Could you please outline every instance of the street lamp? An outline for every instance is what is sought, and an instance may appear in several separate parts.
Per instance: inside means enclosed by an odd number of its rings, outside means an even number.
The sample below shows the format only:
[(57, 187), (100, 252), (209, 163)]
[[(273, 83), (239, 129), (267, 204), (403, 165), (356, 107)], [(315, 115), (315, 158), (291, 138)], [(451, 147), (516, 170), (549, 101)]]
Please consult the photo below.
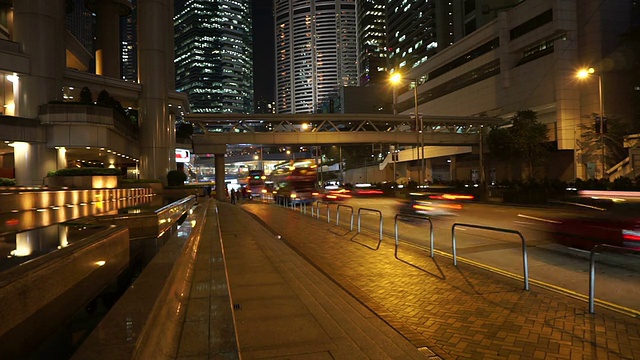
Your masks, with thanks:
[[(415, 79), (411, 80), (414, 84), (414, 107), (416, 128), (417, 136), (416, 147), (420, 149), (417, 154), (419, 158), (419, 172), (418, 181), (419, 185), (422, 185), (425, 165), (424, 164), (424, 146), (423, 123), (422, 117), (419, 116), (418, 109), (418, 94), (417, 90), (418, 86), (418, 81)], [(394, 114), (397, 114), (396, 93), (396, 85), (400, 83), (403, 79), (402, 74), (395, 72), (391, 75), (389, 80), (393, 86), (394, 94), (393, 104)]]
[(594, 68), (590, 67), (591, 68), (583, 69), (579, 70), (576, 75), (580, 79), (585, 79), (592, 75), (598, 76), (599, 105), (599, 113), (600, 121), (599, 125), (600, 135), (601, 155), (602, 171), (601, 175), (604, 180), (605, 174), (605, 154), (604, 131), (604, 119), (605, 119), (603, 98), (602, 85), (602, 77), (601, 73), (596, 73)]

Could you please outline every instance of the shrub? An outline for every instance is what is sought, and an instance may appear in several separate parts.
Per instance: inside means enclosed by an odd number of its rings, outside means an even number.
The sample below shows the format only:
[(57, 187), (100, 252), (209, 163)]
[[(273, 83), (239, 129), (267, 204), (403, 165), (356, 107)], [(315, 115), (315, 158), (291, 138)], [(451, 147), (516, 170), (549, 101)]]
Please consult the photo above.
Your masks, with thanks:
[(122, 179), (121, 183), (162, 183), (162, 181), (161, 180), (153, 179)]
[(0, 178), (0, 186), (15, 186), (15, 179), (5, 178)]
[(177, 186), (184, 185), (184, 183), (187, 179), (187, 175), (182, 171), (174, 170), (172, 170), (167, 173), (167, 182), (169, 186)]
[(120, 176), (122, 173), (120, 169), (107, 168), (85, 167), (80, 168), (69, 168), (61, 169), (54, 171), (48, 172), (47, 177), (55, 176), (81, 176), (104, 175), (111, 175)]
[(89, 88), (85, 86), (86, 87), (83, 87), (80, 93), (80, 103), (85, 104), (91, 104), (93, 103), (93, 99), (92, 94)]

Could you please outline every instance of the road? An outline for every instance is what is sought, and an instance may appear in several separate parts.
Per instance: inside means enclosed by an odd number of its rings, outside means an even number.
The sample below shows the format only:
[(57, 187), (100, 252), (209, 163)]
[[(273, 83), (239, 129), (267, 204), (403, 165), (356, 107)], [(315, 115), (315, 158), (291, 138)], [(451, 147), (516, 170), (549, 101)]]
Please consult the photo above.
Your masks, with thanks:
[[(588, 298), (589, 280), (589, 252), (579, 250), (552, 243), (544, 235), (527, 217), (542, 217), (551, 209), (474, 203), (469, 203), (454, 215), (433, 217), (435, 252), (452, 254), (452, 227), (454, 223), (470, 224), (515, 230), (521, 233), (526, 240), (526, 245), (530, 280), (533, 286), (541, 285), (550, 288), (558, 288), (565, 293)], [(497, 271), (502, 271), (522, 277), (524, 273), (522, 241), (517, 234), (483, 230), (457, 225), (455, 226), (458, 259), (468, 259)], [(637, 255), (598, 254), (596, 265), (595, 297), (599, 303), (604, 302), (610, 303), (624, 311), (640, 315), (640, 262)], [(340, 203), (354, 208), (354, 229), (357, 228), (358, 209), (365, 208), (378, 210), (382, 213), (384, 241), (395, 238), (394, 222), (399, 200), (391, 198), (353, 198)], [(401, 257), (403, 245), (414, 244), (429, 249), (429, 223), (424, 220), (407, 219), (399, 221), (398, 228), (400, 242), (399, 253)], [(361, 211), (362, 230), (375, 234), (379, 232), (380, 214), (370, 211)], [(348, 228), (351, 210), (347, 207), (340, 207), (340, 225)], [(337, 204), (330, 204), (331, 223), (335, 224)], [(326, 220), (327, 206), (322, 203), (319, 208), (322, 217)]]

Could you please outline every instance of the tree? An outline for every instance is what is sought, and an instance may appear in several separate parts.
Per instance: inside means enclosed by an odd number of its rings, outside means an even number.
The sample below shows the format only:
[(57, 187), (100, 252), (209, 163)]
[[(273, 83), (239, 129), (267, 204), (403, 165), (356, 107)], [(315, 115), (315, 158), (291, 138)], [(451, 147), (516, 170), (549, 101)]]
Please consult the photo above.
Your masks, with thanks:
[(184, 122), (176, 125), (176, 138), (184, 139), (188, 139), (193, 135), (194, 129), (192, 124), (188, 122)]
[(520, 167), (525, 166), (527, 179), (534, 178), (534, 167), (542, 163), (549, 151), (548, 136), (548, 130), (545, 124), (540, 123), (537, 119), (537, 114), (531, 110), (520, 110), (511, 119), (511, 126), (499, 127), (493, 128), (489, 134), (487, 141), (492, 156), (507, 162), (508, 166), (513, 162), (519, 163)]
[(624, 137), (628, 135), (640, 133), (640, 119), (637, 117), (626, 119), (619, 118), (614, 115), (610, 116), (606, 116), (606, 125), (604, 133), (602, 137), (596, 120), (598, 115), (594, 113), (589, 116), (585, 116), (586, 120), (579, 125), (580, 131), (580, 137), (577, 141), (577, 147), (581, 150), (583, 162), (601, 163), (602, 147), (604, 144), (605, 154), (605, 168), (608, 168), (618, 163), (626, 158), (628, 154), (624, 147)]
[(528, 171), (527, 178), (533, 178), (533, 170), (534, 166), (542, 163), (549, 151), (548, 144), (548, 130), (546, 125), (541, 123), (537, 119), (537, 114), (531, 110), (523, 110), (516, 113), (512, 119), (513, 124), (511, 132), (514, 139), (516, 153), (526, 164)]
[(487, 137), (487, 145), (492, 157), (506, 163), (508, 180), (511, 181), (511, 173), (512, 175), (511, 167), (514, 160), (514, 155), (513, 150), (515, 147), (512, 137), (508, 128), (499, 127), (494, 125), (491, 129)]
[(98, 95), (97, 99), (96, 101), (97, 105), (104, 106), (109, 106), (110, 101), (109, 98), (110, 97), (108, 92), (106, 90), (102, 90)]
[(92, 104), (93, 102), (92, 94), (89, 88), (85, 86), (86, 87), (83, 87), (80, 93), (80, 102), (83, 104)]

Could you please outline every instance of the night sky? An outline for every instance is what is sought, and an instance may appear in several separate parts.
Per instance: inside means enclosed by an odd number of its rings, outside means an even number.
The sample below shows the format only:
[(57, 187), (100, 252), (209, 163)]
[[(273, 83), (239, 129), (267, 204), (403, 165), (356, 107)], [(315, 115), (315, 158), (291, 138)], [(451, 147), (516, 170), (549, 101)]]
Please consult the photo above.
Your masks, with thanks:
[(253, 14), (254, 76), (254, 87), (255, 91), (254, 98), (256, 101), (262, 99), (271, 102), (275, 100), (275, 80), (274, 49), (273, 0), (252, 0)]

